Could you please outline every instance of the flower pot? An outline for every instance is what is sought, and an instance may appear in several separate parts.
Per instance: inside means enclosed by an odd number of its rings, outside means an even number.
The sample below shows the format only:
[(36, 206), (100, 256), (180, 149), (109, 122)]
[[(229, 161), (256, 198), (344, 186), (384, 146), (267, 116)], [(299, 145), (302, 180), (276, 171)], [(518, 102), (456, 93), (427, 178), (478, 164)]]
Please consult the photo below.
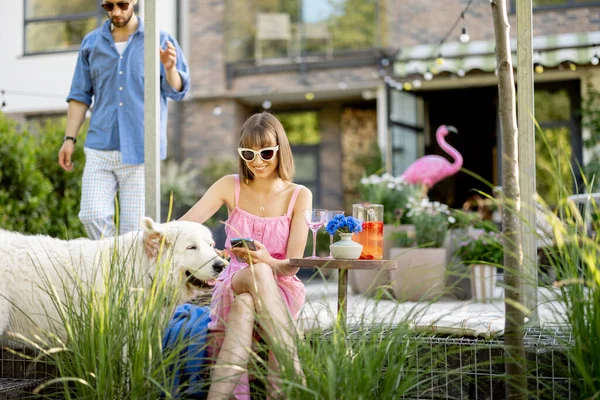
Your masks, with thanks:
[(462, 228), (449, 230), (444, 246), (447, 251), (447, 277), (446, 284), (449, 289), (449, 293), (460, 300), (470, 299), (472, 296), (471, 283), (471, 273), (469, 265), (466, 265), (456, 253), (462, 239), (467, 234), (467, 230)]
[(394, 241), (392, 235), (399, 232), (405, 232), (410, 237), (414, 238), (416, 235), (415, 226), (411, 224), (403, 224), (399, 225), (385, 224), (384, 227), (384, 243), (383, 260), (390, 260), (390, 249), (397, 246), (394, 245)]
[[(350, 286), (354, 294), (361, 294), (370, 297), (376, 297), (380, 295), (382, 290), (386, 291), (382, 293), (386, 298), (391, 296), (391, 287), (390, 270), (378, 270), (374, 269), (372, 270), (349, 270), (348, 278)], [(390, 294), (387, 296), (384, 294), (386, 293)]]
[(390, 272), (392, 290), (395, 298), (399, 301), (425, 301), (434, 299), (443, 294), (445, 288), (446, 268), (446, 248), (392, 248), (390, 252), (391, 259), (398, 260), (398, 267)]
[(486, 303), (493, 302), (496, 279), (496, 267), (492, 265), (480, 264), (473, 264), (471, 267), (471, 281), (473, 300)]
[(352, 233), (340, 233), (340, 240), (330, 245), (331, 253), (334, 259), (345, 259), (354, 260), (359, 258), (361, 254), (363, 247), (362, 245), (352, 240)]

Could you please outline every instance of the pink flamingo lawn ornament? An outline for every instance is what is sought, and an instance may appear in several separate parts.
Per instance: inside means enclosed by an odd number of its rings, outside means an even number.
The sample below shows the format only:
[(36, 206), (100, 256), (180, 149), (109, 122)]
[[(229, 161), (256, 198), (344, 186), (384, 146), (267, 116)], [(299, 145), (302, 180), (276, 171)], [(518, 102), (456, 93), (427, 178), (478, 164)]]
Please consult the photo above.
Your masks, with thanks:
[(463, 165), (463, 158), (459, 152), (445, 141), (445, 137), (449, 132), (458, 133), (458, 131), (452, 126), (441, 125), (436, 132), (436, 140), (440, 147), (454, 159), (454, 163), (450, 163), (446, 158), (436, 155), (427, 155), (418, 159), (409, 166), (404, 172), (402, 176), (407, 182), (415, 184), (421, 184), (425, 186), (427, 190), (442, 180), (457, 173)]

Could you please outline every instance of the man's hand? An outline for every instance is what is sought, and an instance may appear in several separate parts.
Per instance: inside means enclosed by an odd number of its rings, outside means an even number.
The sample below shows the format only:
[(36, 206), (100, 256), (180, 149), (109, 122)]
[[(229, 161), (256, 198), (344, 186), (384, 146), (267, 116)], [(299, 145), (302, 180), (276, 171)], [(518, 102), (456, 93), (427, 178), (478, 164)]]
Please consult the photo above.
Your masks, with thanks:
[(74, 151), (75, 144), (70, 140), (65, 140), (59, 152), (58, 158), (59, 164), (64, 170), (69, 172), (73, 170), (73, 164), (71, 160), (72, 155)]
[(165, 50), (159, 47), (160, 55), (160, 59), (166, 70), (169, 71), (173, 69), (176, 65), (177, 59), (177, 52), (175, 46), (169, 41), (167, 41), (167, 46)]

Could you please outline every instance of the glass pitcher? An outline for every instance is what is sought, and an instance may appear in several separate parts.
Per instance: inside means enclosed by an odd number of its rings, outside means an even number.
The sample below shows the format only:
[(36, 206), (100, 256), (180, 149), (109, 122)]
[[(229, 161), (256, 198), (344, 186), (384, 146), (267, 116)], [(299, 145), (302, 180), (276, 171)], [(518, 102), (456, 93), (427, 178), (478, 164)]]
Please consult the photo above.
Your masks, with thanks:
[(363, 245), (363, 249), (359, 259), (368, 260), (381, 260), (383, 257), (383, 226), (384, 206), (380, 204), (362, 203), (353, 205), (353, 217), (359, 221), (362, 225), (362, 231), (358, 233), (353, 234), (353, 240)]

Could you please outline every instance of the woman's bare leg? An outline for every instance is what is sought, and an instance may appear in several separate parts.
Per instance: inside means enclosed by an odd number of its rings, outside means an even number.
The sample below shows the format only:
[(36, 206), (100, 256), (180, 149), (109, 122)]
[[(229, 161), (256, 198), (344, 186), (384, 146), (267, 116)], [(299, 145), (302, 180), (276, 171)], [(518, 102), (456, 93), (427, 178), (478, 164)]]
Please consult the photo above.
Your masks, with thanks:
[(271, 346), (279, 346), (288, 351), (294, 362), (294, 369), (298, 376), (304, 377), (299, 361), (295, 339), (296, 330), (288, 310), (282, 298), (271, 267), (262, 262), (236, 272), (232, 280), (232, 287), (236, 293), (250, 293), (254, 300), (254, 304), (259, 324), (266, 334), (266, 338)]
[(217, 360), (213, 368), (211, 378), (212, 381), (207, 399), (209, 400), (218, 399), (230, 399), (243, 373), (247, 371), (247, 365), (249, 361), (250, 353), (252, 342), (255, 318), (254, 300), (250, 294), (243, 293), (235, 297), (227, 318), (225, 338), (219, 352)]

